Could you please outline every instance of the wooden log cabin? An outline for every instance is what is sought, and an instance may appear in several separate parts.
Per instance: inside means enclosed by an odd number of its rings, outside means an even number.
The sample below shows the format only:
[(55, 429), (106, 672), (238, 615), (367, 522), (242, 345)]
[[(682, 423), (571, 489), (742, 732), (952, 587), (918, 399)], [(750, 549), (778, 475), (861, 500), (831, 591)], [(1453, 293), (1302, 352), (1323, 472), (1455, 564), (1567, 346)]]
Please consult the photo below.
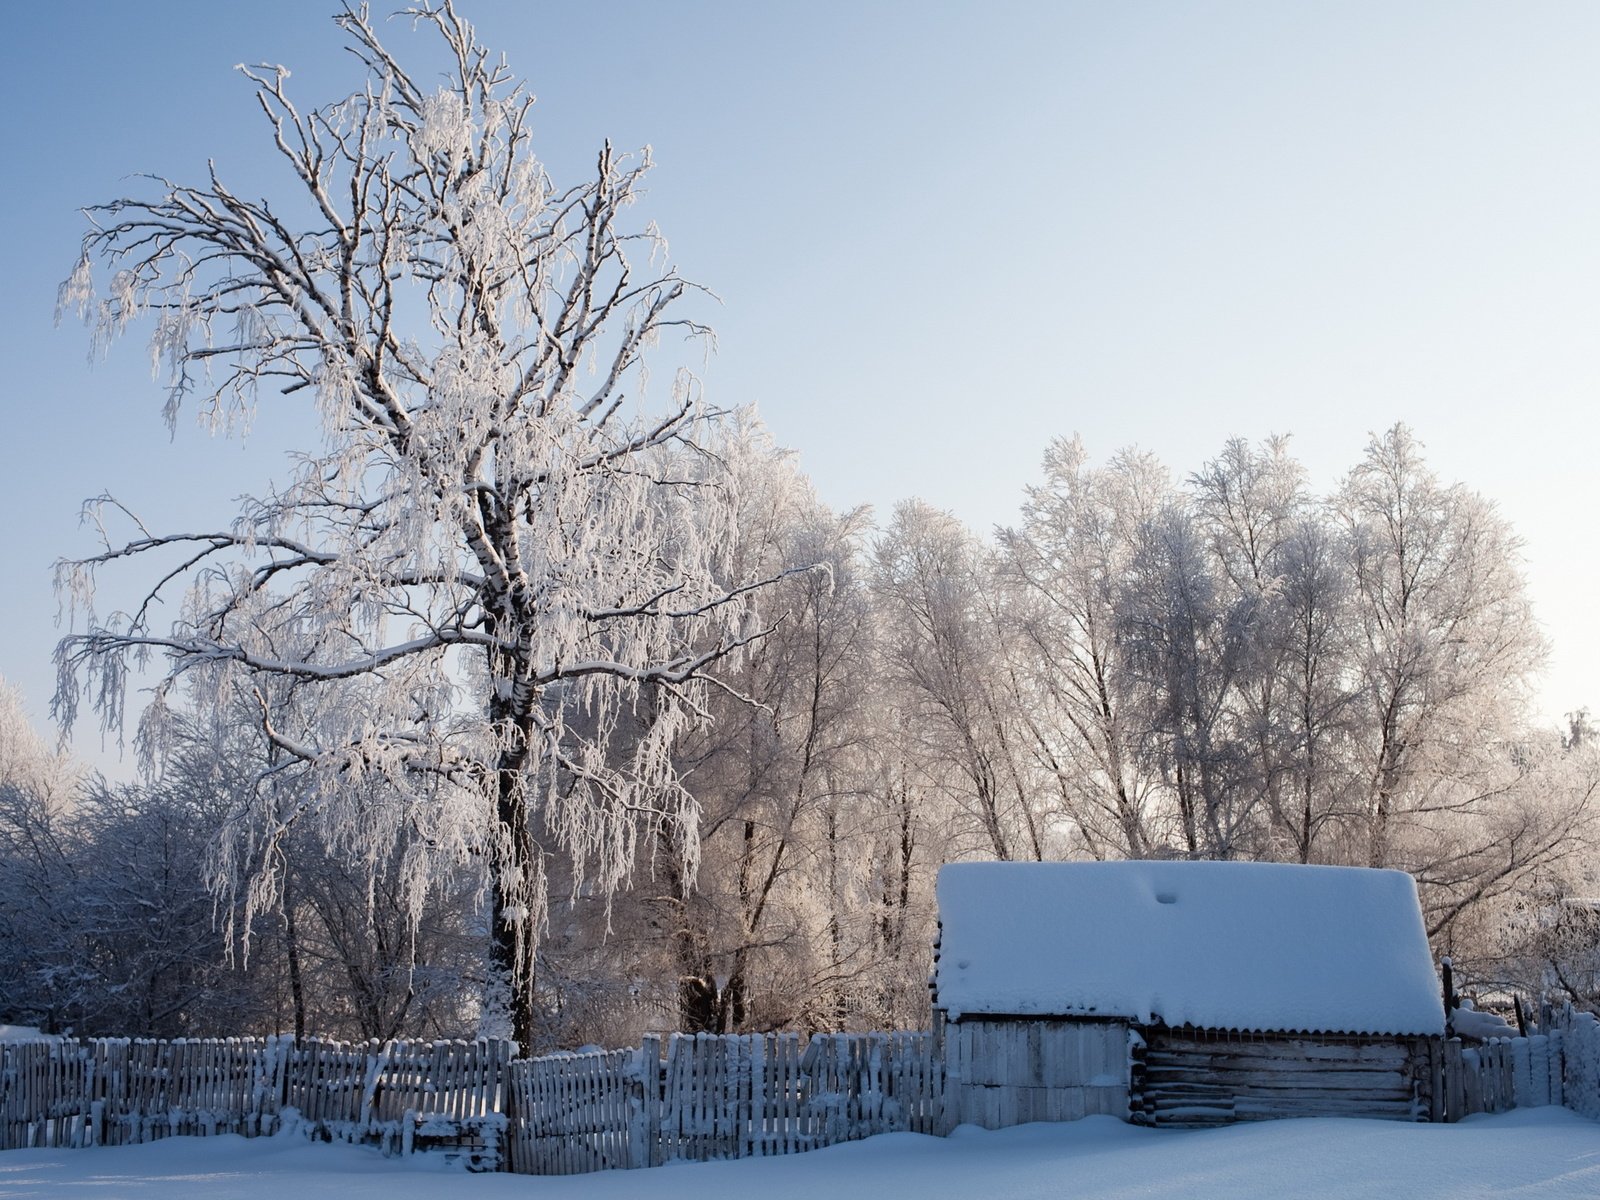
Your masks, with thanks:
[(969, 863), (944, 866), (937, 882), (940, 927), (932, 985), (935, 1023), (947, 1064), (946, 1121), (990, 1127), (1103, 1114), (1155, 1126), (1199, 1126), (1292, 1116), (1354, 1116), (1427, 1121), (1437, 1089), (1438, 1044), (1445, 1031), (1443, 1007), (1413, 880), (1404, 872), (1282, 864), (1163, 861), (1099, 863)]

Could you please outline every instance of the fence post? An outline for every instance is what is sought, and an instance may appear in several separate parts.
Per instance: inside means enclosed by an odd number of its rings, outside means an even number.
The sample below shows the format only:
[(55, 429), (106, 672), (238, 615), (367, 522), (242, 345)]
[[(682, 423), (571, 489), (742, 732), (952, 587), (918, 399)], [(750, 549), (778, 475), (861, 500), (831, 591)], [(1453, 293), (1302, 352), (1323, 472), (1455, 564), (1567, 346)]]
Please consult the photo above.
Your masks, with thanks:
[(1559, 1029), (1551, 1029), (1550, 1034), (1550, 1104), (1566, 1104), (1566, 1033)]
[(1536, 1060), (1542, 1038), (1538, 1035), (1517, 1038), (1512, 1044), (1512, 1051), (1514, 1083), (1512, 1096), (1515, 1107), (1531, 1107), (1541, 1103), (1535, 1083), (1533, 1065)]
[(1464, 1114), (1465, 1104), (1465, 1093), (1463, 1080), (1464, 1068), (1460, 1042), (1450, 1037), (1441, 1043), (1445, 1120), (1452, 1123), (1460, 1120)]
[[(1501, 1047), (1500, 1069), (1501, 1111), (1509, 1111), (1516, 1107), (1513, 1051), (1512, 1040), (1508, 1039)], [(1521, 1041), (1526, 1047), (1526, 1038)]]
[(1438, 1038), (1430, 1038), (1425, 1041), (1426, 1057), (1426, 1066), (1429, 1082), (1429, 1121), (1433, 1123), (1441, 1123), (1446, 1120), (1445, 1097), (1442, 1058), (1442, 1040)]
[(387, 1065), (394, 1042), (382, 1043), (370, 1042), (367, 1047), (363, 1086), (357, 1122), (368, 1130), (376, 1125), (378, 1096), (381, 1077)]
[(1564, 1034), (1560, 1028), (1552, 1028), (1548, 1036), (1547, 1049), (1548, 1104), (1565, 1105), (1564, 1076), (1564, 1061), (1565, 1051)]
[(637, 1060), (638, 1085), (633, 1104), (633, 1117), (630, 1133), (630, 1166), (638, 1168), (658, 1165), (660, 1160), (661, 1082), (661, 1038), (652, 1034), (643, 1037)]
[(521, 1164), (521, 1142), (519, 1124), (521, 1118), (513, 1068), (516, 1047), (514, 1043), (502, 1041), (498, 1045), (496, 1058), (497, 1086), (497, 1104), (495, 1109), (504, 1119), (502, 1154), (498, 1169), (503, 1172), (519, 1171)]

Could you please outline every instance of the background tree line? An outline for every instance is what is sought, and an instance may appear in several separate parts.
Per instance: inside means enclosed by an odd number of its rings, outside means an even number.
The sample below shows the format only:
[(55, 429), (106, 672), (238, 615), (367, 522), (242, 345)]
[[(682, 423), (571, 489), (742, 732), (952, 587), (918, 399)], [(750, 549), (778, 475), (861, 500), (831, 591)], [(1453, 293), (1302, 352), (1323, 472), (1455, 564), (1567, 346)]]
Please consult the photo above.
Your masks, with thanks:
[[(1480, 985), (1600, 1003), (1600, 888), (1592, 842), (1600, 762), (1586, 713), (1556, 731), (1529, 719), (1528, 700), (1546, 649), (1526, 599), (1515, 534), (1485, 498), (1437, 479), (1404, 426), (1379, 435), (1332, 493), (1314, 495), (1285, 441), (1233, 442), (1186, 480), (1131, 450), (1098, 465), (1076, 440), (1052, 444), (1015, 525), (987, 538), (915, 500), (881, 520), (824, 506), (796, 464), (749, 418), (722, 425), (714, 445), (734, 498), (729, 551), (735, 578), (778, 578), (762, 602), (770, 632), (727, 659), (670, 751), (695, 819), (644, 818), (634, 867), (613, 894), (595, 886), (556, 836), (536, 836), (553, 899), (533, 978), (540, 1046), (627, 1042), (644, 1029), (722, 1030), (915, 1026), (925, 1020), (934, 872), (949, 860), (1187, 857), (1400, 867), (1419, 881), (1430, 938)], [(276, 749), (250, 714), (173, 705), (164, 752), (136, 785), (86, 777), (41, 744), (8, 694), (0, 750), (0, 1020), (98, 1033), (185, 1034), (294, 1030), (378, 1037), (472, 1032), (486, 983), (488, 866), (470, 853), (431, 880), (419, 920), (409, 843), (433, 833), (370, 777), (338, 796)], [(223, 886), (239, 844), (216, 834), (270, 806), (343, 806), (347, 836), (330, 839), (301, 826), (248, 852), (272, 854), (273, 903), (254, 906)], [(647, 695), (606, 750), (621, 761), (652, 726)]]
[[(376, 1037), (485, 1030), (544, 1046), (631, 1041), (642, 1027), (711, 1030), (919, 1025), (924, 1018), (935, 868), (950, 859), (1181, 856), (1400, 866), (1419, 879), (1433, 938), (1485, 974), (1593, 991), (1588, 967), (1550, 960), (1585, 928), (1594, 747), (1580, 719), (1564, 738), (1529, 724), (1525, 700), (1545, 650), (1526, 603), (1514, 536), (1487, 501), (1434, 478), (1406, 429), (1378, 437), (1332, 495), (1313, 495), (1285, 443), (1232, 443), (1188, 480), (1131, 451), (1097, 466), (1076, 442), (1052, 445), (1015, 527), (985, 538), (916, 501), (884, 517), (830, 510), (752, 418), (715, 410), (663, 341), (709, 334), (655, 224), (635, 217), (651, 158), (602, 146), (586, 179), (559, 185), (534, 148), (533, 96), (448, 0), (423, 0), (393, 27), (346, 3), (332, 21), (358, 78), (344, 96), (316, 106), (291, 96), (285, 68), (242, 68), (277, 173), (265, 196), (228, 186), (219, 167), (194, 184), (143, 176), (130, 194), (90, 207), (80, 254), (58, 297), (103, 346), (142, 327), (174, 421), (186, 405), (225, 427), (265, 403), (301, 408), (307, 437), (285, 480), (186, 530), (152, 530), (110, 495), (85, 507), (99, 548), (58, 564), (57, 585), (74, 625), (58, 646), (54, 715), (66, 730), (83, 713), (121, 736), (130, 685), (150, 684), (135, 736), (145, 767), (137, 785), (84, 778), (38, 745), (15, 713), (0, 782), (0, 1019), (123, 1034), (313, 1030)], [(100, 576), (130, 570), (141, 578), (130, 602), (107, 602)]]

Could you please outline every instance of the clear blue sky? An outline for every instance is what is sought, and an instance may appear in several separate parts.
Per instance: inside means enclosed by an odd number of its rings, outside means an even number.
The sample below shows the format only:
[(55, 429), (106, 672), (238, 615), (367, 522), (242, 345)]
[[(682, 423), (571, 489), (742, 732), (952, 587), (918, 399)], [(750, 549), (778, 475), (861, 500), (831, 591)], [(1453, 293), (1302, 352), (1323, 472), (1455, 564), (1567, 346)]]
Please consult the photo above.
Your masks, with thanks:
[[(723, 296), (707, 392), (722, 405), (753, 402), (836, 506), (920, 496), (982, 529), (1011, 521), (1049, 437), (1079, 431), (1099, 456), (1137, 442), (1186, 474), (1233, 436), (1288, 432), (1320, 489), (1356, 462), (1369, 433), (1404, 419), (1423, 437), (1436, 470), (1494, 497), (1525, 539), (1532, 595), (1555, 648), (1543, 702), (1549, 715), (1600, 699), (1600, 548), (1591, 464), (1600, 445), (1600, 6), (1592, 3), (813, 3), (802, 5), (628, 1), (598, 5), (462, 0), (461, 8), (538, 93), (543, 154), (560, 180), (586, 169), (603, 137), (624, 148), (651, 142), (659, 164), (646, 209), (664, 228), (682, 271)], [(260, 125), (234, 62), (285, 62), (299, 96), (317, 103), (354, 86), (321, 0), (64, 2), (12, 11), (0, 64), (5, 112), (4, 443), (0, 668), (42, 719), (50, 695), (51, 559), (91, 547), (75, 520), (80, 499), (110, 489), (161, 526), (221, 524), (231, 496), (275, 472), (277, 450), (313, 436), (303, 405), (264, 415), (244, 447), (185, 425), (169, 443), (137, 338), (90, 370), (83, 330), (51, 327), (54, 289), (75, 255), (81, 205), (121, 194), (140, 170), (192, 180), (213, 156), (225, 177), (267, 187)]]

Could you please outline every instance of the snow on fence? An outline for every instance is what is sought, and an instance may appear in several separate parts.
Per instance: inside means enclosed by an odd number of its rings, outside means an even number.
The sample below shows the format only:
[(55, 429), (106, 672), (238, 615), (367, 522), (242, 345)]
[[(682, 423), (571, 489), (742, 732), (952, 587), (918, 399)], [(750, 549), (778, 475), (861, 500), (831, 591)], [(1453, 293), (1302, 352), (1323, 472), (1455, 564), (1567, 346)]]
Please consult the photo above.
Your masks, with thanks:
[(1563, 1034), (1558, 1028), (1548, 1032), (1525, 1037), (1507, 1039), (1513, 1058), (1513, 1090), (1515, 1107), (1533, 1107), (1562, 1104), (1564, 1097), (1564, 1073)]
[(1569, 1006), (1555, 1023), (1560, 1032), (1562, 1057), (1564, 1061), (1564, 1093), (1559, 1100), (1567, 1107), (1587, 1117), (1600, 1120), (1600, 1021), (1594, 1014), (1575, 1011)]

